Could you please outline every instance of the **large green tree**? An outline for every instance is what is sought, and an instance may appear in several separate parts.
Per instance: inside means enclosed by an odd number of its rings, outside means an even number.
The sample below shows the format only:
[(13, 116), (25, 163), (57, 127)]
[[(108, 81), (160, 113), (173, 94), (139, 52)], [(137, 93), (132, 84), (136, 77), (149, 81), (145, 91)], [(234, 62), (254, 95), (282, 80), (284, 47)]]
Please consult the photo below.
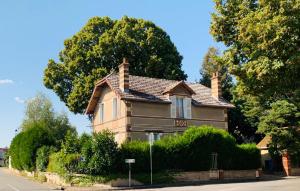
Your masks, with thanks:
[(216, 41), (224, 43), (227, 47), (226, 51), (222, 57), (226, 66), (228, 66), (229, 72), (235, 76), (237, 80), (237, 95), (244, 101), (243, 112), (252, 126), (259, 126), (265, 119), (258, 117), (265, 115), (265, 111), (271, 109), (277, 101), (285, 100), (294, 105), (298, 112), (300, 107), (300, 49), (300, 1), (295, 0), (215, 0), (215, 11), (212, 15), (211, 32)]
[(200, 83), (208, 87), (211, 87), (211, 78), (213, 73), (218, 71), (221, 76), (222, 85), (221, 83), (222, 90), (222, 94), (225, 99), (231, 102), (232, 96), (231, 90), (234, 84), (233, 83), (232, 78), (229, 73), (228, 74), (227, 68), (223, 63), (222, 58), (221, 58), (218, 50), (214, 47), (209, 47), (209, 48), (203, 59), (200, 71), (201, 78), (200, 79)]
[(271, 108), (265, 111), (264, 110), (264, 115), (260, 117), (260, 122), (258, 126), (258, 131), (262, 133), (266, 134), (272, 137), (272, 141), (270, 145), (270, 150), (273, 155), (277, 155), (287, 150), (289, 154), (300, 154), (300, 135), (296, 128), (300, 126), (300, 113), (297, 108), (293, 103), (290, 103), (286, 100), (280, 100), (271, 104)]
[(35, 97), (26, 101), (25, 112), (25, 116), (23, 120), (21, 125), (21, 129), (22, 131), (26, 131), (36, 126), (40, 126), (49, 130), (54, 138), (56, 144), (55, 145), (59, 147), (61, 146), (62, 141), (67, 133), (67, 131), (71, 131), (74, 132), (75, 128), (71, 125), (66, 114), (64, 113), (56, 113), (53, 108), (52, 104), (49, 98), (42, 93), (38, 93)]
[(48, 65), (44, 72), (44, 83), (46, 87), (53, 90), (73, 113), (83, 113), (86, 107), (95, 82), (109, 73), (112, 69), (116, 69), (121, 62), (123, 57), (129, 58), (130, 66), (130, 73), (133, 75), (138, 75), (179, 80), (183, 80), (187, 77), (181, 68), (182, 57), (178, 52), (167, 33), (150, 21), (139, 19), (124, 17), (119, 20), (112, 20), (108, 17), (93, 17), (87, 23), (79, 32), (64, 42), (65, 47), (59, 54), (59, 61), (49, 60)]
[(248, 95), (255, 96), (262, 106), (270, 106), (269, 103), (280, 99), (287, 99), (299, 106), (300, 94), (300, 49), (300, 1), (296, 0), (214, 0), (216, 3), (216, 12), (212, 14), (211, 33), (216, 40), (222, 42), (228, 47), (223, 57), (226, 61), (230, 72), (236, 76), (238, 83), (238, 90), (240, 95)]
[(207, 87), (211, 87), (211, 77), (213, 73), (218, 71), (221, 75), (222, 90), (222, 94), (224, 98), (234, 104), (237, 107), (230, 109), (228, 115), (229, 115), (228, 124), (228, 130), (236, 139), (239, 143), (252, 141), (258, 138), (255, 134), (256, 128), (251, 125), (247, 118), (242, 111), (245, 106), (245, 101), (243, 100), (237, 95), (236, 86), (233, 81), (231, 76), (228, 71), (227, 67), (224, 63), (222, 56), (219, 52), (215, 47), (209, 47), (209, 48), (203, 59), (201, 67), (200, 72), (201, 77), (199, 82)]

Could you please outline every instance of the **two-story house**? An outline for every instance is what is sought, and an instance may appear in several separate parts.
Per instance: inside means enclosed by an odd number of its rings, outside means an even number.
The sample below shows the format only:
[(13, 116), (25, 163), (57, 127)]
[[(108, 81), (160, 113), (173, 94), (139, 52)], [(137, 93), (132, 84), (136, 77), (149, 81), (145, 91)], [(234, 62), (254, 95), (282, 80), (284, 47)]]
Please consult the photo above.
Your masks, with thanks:
[(143, 140), (147, 140), (147, 133), (153, 132), (155, 139), (159, 139), (163, 135), (183, 132), (190, 126), (195, 125), (197, 126), (207, 124), (224, 129), (228, 128), (227, 112), (229, 108), (235, 107), (221, 97), (221, 82), (217, 73), (213, 75), (212, 80), (211, 89), (204, 86), (198, 83), (188, 83), (184, 81), (178, 81), (137, 76), (129, 75), (129, 63), (124, 59), (122, 64), (119, 65), (119, 73), (113, 72), (96, 83), (85, 113), (92, 116), (92, 128), (96, 132), (107, 129), (115, 133), (116, 140), (119, 144), (126, 140), (134, 140), (138, 139)]

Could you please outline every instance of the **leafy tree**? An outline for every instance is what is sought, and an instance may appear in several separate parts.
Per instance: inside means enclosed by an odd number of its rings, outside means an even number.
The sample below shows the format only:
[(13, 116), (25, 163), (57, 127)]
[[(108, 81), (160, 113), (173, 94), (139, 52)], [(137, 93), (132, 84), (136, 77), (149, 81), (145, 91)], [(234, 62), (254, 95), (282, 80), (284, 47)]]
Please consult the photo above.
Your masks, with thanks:
[(238, 143), (247, 142), (252, 142), (258, 137), (255, 136), (256, 128), (253, 127), (251, 123), (248, 122), (247, 118), (242, 111), (245, 106), (244, 105), (245, 101), (238, 97), (236, 91), (236, 86), (233, 82), (232, 78), (228, 71), (227, 66), (225, 65), (219, 52), (216, 48), (210, 47), (205, 55), (203, 60), (202, 65), (200, 72), (201, 76), (200, 83), (208, 87), (211, 87), (211, 77), (212, 73), (217, 72), (217, 71), (221, 73), (222, 89), (222, 93), (224, 98), (232, 103), (237, 107), (229, 110), (228, 117), (229, 115), (228, 124), (228, 131), (236, 138)]
[(123, 57), (127, 57), (130, 63), (130, 73), (136, 75), (172, 79), (181, 80), (186, 79), (186, 75), (181, 68), (181, 62), (182, 58), (167, 33), (150, 21), (146, 21), (141, 19), (130, 18), (126, 16), (119, 20), (112, 20), (107, 17), (93, 17), (87, 23), (79, 32), (64, 42), (65, 47), (59, 54), (59, 61), (57, 62), (52, 59), (49, 60), (48, 65), (44, 72), (44, 83), (46, 87), (53, 90), (73, 113), (83, 113), (86, 107), (96, 81), (102, 78), (119, 65)]
[(80, 149), (80, 143), (78, 137), (78, 135), (76, 131), (67, 131), (67, 133), (62, 144), (61, 151), (62, 149), (62, 152), (66, 154), (79, 153)]
[(61, 143), (65, 136), (68, 130), (69, 131), (75, 131), (75, 129), (69, 122), (67, 115), (64, 113), (56, 113), (53, 108), (52, 104), (49, 98), (47, 98), (44, 94), (40, 93), (38, 93), (35, 97), (31, 99), (26, 102), (25, 115), (24, 119), (21, 125), (22, 130), (25, 131), (33, 127), (38, 126), (42, 126), (46, 128), (48, 128), (55, 138), (56, 146), (60, 147)]
[(24, 130), (28, 129), (34, 124), (42, 123), (42, 124), (46, 125), (50, 122), (51, 123), (53, 123), (54, 115), (53, 107), (51, 102), (45, 95), (41, 93), (37, 93), (37, 95), (33, 98), (26, 101), (25, 116), (23, 121), (21, 125), (22, 130)]
[(228, 115), (228, 130), (236, 139), (238, 143), (245, 143), (258, 142), (263, 137), (259, 134), (256, 134), (257, 126), (255, 122), (253, 122), (253, 119), (249, 117), (245, 114), (245, 110), (249, 109), (248, 108), (247, 102), (242, 98), (244, 97), (239, 97), (236, 92), (236, 85), (231, 91), (233, 98), (231, 101), (235, 106), (235, 108), (230, 109)]
[(282, 99), (288, 99), (299, 107), (300, 99), (300, 67), (299, 63), (300, 59), (299, 49), (300, 41), (300, 5), (299, 1), (279, 0), (275, 1), (253, 0), (229, 0), (225, 1), (219, 0), (214, 0), (216, 4), (216, 12), (212, 14), (212, 18), (211, 33), (216, 40), (225, 44), (228, 48), (223, 57), (229, 67), (229, 71), (237, 77), (238, 82), (238, 91), (240, 95), (248, 95), (255, 96), (263, 107), (268, 107), (270, 102)]
[(218, 50), (217, 49), (213, 47), (209, 47), (208, 51), (207, 52), (204, 57), (200, 71), (201, 76), (200, 83), (208, 87), (211, 87), (211, 79), (212, 75), (214, 72), (218, 72), (221, 74), (221, 78), (222, 84), (221, 83), (222, 89), (222, 94), (225, 99), (229, 101), (232, 99), (232, 95), (231, 90), (233, 86), (232, 78), (229, 73), (228, 74), (227, 68), (223, 63)]
[(258, 131), (262, 133), (266, 134), (272, 137), (272, 141), (270, 145), (270, 150), (273, 155), (278, 155), (283, 151), (287, 151), (291, 154), (300, 153), (300, 136), (298, 132), (297, 134), (296, 128), (300, 126), (300, 113), (295, 105), (285, 100), (280, 100), (271, 104), (271, 108), (265, 111), (264, 115), (260, 117), (260, 121)]
[[(299, 63), (300, 59), (299, 49), (300, 41), (300, 1), (278, 0), (274, 1), (256, 0), (214, 0), (216, 12), (212, 14), (212, 22), (210, 31), (216, 41), (225, 43), (227, 49), (222, 57), (226, 66), (228, 66), (229, 72), (235, 76), (237, 80), (237, 96), (244, 101), (243, 112), (251, 126), (262, 126), (266, 119), (258, 116), (265, 116), (265, 110), (268, 110), (279, 103), (281, 103), (276, 101), (285, 100), (293, 105), (299, 110), (300, 106), (300, 67)], [(269, 120), (276, 115), (269, 115)], [(281, 116), (284, 118), (288, 116)]]

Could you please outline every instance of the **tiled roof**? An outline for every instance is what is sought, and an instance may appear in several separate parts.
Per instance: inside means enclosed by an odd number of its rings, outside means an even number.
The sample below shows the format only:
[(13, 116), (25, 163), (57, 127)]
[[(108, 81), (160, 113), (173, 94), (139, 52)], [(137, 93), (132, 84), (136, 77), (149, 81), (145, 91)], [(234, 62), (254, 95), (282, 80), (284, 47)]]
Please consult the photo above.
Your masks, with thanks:
[[(129, 91), (122, 92), (119, 87), (119, 75), (116, 73), (112, 73), (107, 76), (96, 84), (93, 94), (88, 107), (86, 113), (92, 113), (90, 106), (96, 104), (91, 102), (96, 100), (93, 97), (97, 90), (97, 87), (102, 85), (105, 82), (123, 99), (141, 101), (153, 102), (170, 103), (168, 96), (164, 94), (165, 89), (169, 89), (180, 82), (180, 81), (162, 79), (145, 77), (129, 75)], [(185, 82), (189, 87), (196, 93), (192, 95), (192, 103), (196, 105), (223, 107), (233, 108), (234, 106), (222, 98), (217, 99), (211, 96), (211, 89), (198, 83), (191, 83)]]

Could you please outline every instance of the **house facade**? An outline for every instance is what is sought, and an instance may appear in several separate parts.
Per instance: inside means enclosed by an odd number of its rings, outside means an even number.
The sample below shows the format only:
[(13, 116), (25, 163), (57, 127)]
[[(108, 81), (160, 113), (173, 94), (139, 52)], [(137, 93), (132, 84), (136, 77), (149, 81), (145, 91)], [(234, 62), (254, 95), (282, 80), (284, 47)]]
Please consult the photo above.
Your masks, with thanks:
[(223, 129), (227, 130), (228, 126), (227, 110), (235, 107), (221, 97), (221, 82), (218, 74), (214, 74), (212, 78), (212, 87), (211, 89), (197, 83), (189, 83), (182, 81), (178, 81), (145, 77), (129, 75), (129, 64), (125, 58), (119, 68), (119, 73), (113, 72), (96, 83), (93, 93), (85, 113), (92, 116), (92, 127), (95, 132), (107, 129), (115, 133), (115, 139), (120, 144), (126, 140), (147, 140), (147, 135), (150, 131), (154, 133), (154, 139), (158, 139), (164, 135), (183, 132), (190, 126), (197, 126), (207, 124)]

